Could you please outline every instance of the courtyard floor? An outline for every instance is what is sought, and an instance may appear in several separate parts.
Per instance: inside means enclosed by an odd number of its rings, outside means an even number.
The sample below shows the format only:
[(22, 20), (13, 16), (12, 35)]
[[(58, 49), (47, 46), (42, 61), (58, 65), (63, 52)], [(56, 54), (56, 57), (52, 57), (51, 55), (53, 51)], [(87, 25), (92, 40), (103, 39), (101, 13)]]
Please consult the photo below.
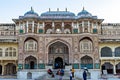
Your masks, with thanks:
[[(16, 76), (0, 76), (0, 80), (24, 80), (22, 79), (16, 79)], [(113, 77), (112, 79), (112, 75), (110, 78), (104, 79), (96, 79), (99, 80), (120, 80), (120, 78)], [(55, 78), (51, 79), (42, 79), (45, 80), (59, 80), (57, 79), (53, 79)], [(27, 80), (35, 80), (33, 79), (24, 79)], [(65, 80), (70, 80), (68, 79), (62, 79)], [(80, 80), (78, 79), (72, 79), (75, 80)], [(89, 80), (94, 80), (92, 79), (86, 79)], [(64, 75), (64, 77), (65, 77), (65, 76)], [(41, 79), (40, 78), (40, 80), (41, 80)]]

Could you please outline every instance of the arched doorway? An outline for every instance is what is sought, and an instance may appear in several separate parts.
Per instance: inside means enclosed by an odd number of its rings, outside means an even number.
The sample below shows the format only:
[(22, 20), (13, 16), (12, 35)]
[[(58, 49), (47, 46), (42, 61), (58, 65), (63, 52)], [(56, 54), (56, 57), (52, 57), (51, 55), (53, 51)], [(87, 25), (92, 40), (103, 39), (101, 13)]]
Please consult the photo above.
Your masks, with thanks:
[[(48, 51), (48, 64), (49, 66), (53, 66), (53, 68), (64, 68), (66, 66), (64, 65), (69, 65), (69, 50), (68, 45), (65, 44), (65, 43), (58, 41), (54, 43), (49, 46)], [(60, 66), (58, 67), (54, 66), (58, 64), (57, 63), (62, 64), (61, 67)]]
[(12, 75), (16, 74), (16, 68), (15, 64), (11, 63), (7, 63), (9, 64), (5, 65), (5, 74), (8, 75)]
[(61, 57), (57, 57), (56, 59), (55, 57), (54, 66), (55, 69), (63, 68), (64, 67), (63, 64), (63, 59)]
[(113, 74), (113, 65), (109, 62), (107, 62), (103, 64), (102, 67), (102, 72), (103, 74), (103, 70), (107, 70), (108, 75), (109, 74)]
[(27, 56), (29, 57), (25, 58), (25, 69), (36, 69), (37, 67), (37, 59), (36, 58), (32, 56)]
[(93, 59), (90, 57), (86, 55), (87, 56), (82, 57), (81, 60), (81, 67), (82, 69), (86, 67), (88, 69), (93, 69)]
[(0, 76), (2, 73), (2, 65), (0, 65)]

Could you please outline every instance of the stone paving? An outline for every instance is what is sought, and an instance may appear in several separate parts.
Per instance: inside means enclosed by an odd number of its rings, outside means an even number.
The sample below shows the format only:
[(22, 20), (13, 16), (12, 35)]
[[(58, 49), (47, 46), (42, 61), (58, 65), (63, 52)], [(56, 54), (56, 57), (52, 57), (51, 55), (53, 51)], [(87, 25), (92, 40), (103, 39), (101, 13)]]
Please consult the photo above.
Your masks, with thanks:
[[(52, 79), (51, 75), (48, 74), (42, 78), (38, 79), (24, 79), (27, 80), (59, 80), (60, 75), (59, 77), (59, 75), (55, 75), (54, 79), (53, 77)], [(24, 80), (22, 79), (16, 79), (16, 76), (0, 76), (0, 80)], [(113, 75), (109, 75), (107, 79), (101, 79), (103, 78), (97, 79), (95, 80), (120, 80), (120, 78)], [(63, 80), (69, 80), (69, 78), (68, 74), (66, 74), (63, 76)], [(81, 80), (83, 79), (78, 79), (74, 78), (73, 80)], [(89, 80), (94, 80), (92, 79), (86, 79)], [(54, 74), (55, 74), (55, 73), (54, 72)]]

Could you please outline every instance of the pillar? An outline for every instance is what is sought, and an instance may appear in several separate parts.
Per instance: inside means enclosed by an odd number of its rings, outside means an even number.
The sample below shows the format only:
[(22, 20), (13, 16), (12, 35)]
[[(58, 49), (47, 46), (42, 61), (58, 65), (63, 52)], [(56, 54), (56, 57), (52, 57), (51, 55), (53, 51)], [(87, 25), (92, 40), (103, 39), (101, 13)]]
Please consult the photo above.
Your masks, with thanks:
[(64, 33), (64, 22), (62, 22), (62, 33)]
[(82, 32), (84, 33), (84, 21), (82, 21), (82, 30), (83, 28)]
[(113, 65), (113, 74), (116, 74), (116, 67), (117, 66)]
[(2, 75), (4, 75), (4, 69), (5, 71), (4, 67), (5, 68), (3, 63), (2, 68)]
[(52, 33), (55, 33), (55, 25), (53, 21), (52, 24)]
[(34, 33), (34, 21), (32, 21), (32, 33)]
[(26, 23), (27, 31), (28, 34), (28, 20)]
[(90, 34), (90, 21), (88, 21), (88, 31)]

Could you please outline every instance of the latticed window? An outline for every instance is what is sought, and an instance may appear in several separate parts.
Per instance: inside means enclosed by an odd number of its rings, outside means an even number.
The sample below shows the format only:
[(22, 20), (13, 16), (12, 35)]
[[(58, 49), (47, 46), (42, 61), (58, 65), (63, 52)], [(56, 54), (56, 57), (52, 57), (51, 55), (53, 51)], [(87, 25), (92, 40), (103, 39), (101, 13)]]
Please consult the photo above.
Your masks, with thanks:
[(88, 53), (92, 52), (93, 48), (92, 42), (88, 39), (83, 39), (80, 43), (80, 52), (84, 53)]
[(13, 55), (15, 58), (16, 54), (16, 49), (14, 47), (13, 51)]
[(120, 57), (120, 47), (116, 47), (118, 48), (115, 48), (115, 57)]
[(2, 57), (2, 49), (0, 49), (0, 57)]
[(101, 57), (112, 57), (112, 52), (111, 48), (107, 47), (103, 47), (101, 50)]
[(5, 56), (8, 57), (16, 57), (16, 49), (12, 47), (10, 47), (6, 49), (5, 52)]
[(27, 40), (25, 43), (25, 51), (37, 51), (37, 42), (36, 41), (31, 39), (32, 40)]

